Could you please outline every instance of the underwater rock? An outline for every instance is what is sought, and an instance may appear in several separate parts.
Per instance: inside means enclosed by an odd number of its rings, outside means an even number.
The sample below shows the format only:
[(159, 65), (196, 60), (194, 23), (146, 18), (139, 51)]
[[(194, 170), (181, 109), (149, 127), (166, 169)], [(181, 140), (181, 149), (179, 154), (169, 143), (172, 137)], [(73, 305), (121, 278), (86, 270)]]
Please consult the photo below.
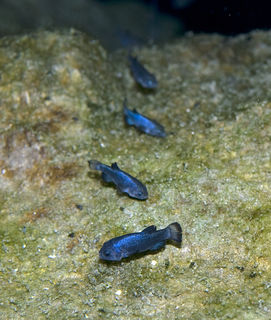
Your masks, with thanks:
[[(22, 36), (0, 38), (0, 215), (1, 315), (8, 319), (38, 318), (62, 319), (79, 318), (100, 319), (136, 319), (140, 318), (209, 319), (269, 319), (271, 314), (270, 296), (271, 260), (270, 196), (271, 186), (271, 93), (270, 88), (271, 32), (257, 32), (232, 38), (215, 35), (189, 35), (161, 48), (141, 48), (134, 51), (157, 77), (159, 88), (153, 93), (142, 92), (134, 83), (127, 64), (127, 52), (122, 51), (109, 55), (96, 40), (75, 30), (58, 32), (38, 32)], [(99, 252), (104, 242), (119, 235), (141, 230), (150, 225), (166, 226), (173, 221), (179, 221), (183, 229), (183, 241), (181, 249), (170, 246), (155, 255), (149, 254), (139, 258), (110, 265), (99, 261)], [(90, 172), (86, 161), (90, 159), (102, 159), (106, 163), (118, 162), (121, 168), (128, 163), (146, 184), (150, 195), (148, 200), (140, 202), (118, 194), (95, 177), (96, 172)], [(127, 129), (123, 121), (122, 104), (125, 95), (132, 105), (140, 106), (141, 112), (161, 121), (169, 133), (165, 139), (158, 139)]]

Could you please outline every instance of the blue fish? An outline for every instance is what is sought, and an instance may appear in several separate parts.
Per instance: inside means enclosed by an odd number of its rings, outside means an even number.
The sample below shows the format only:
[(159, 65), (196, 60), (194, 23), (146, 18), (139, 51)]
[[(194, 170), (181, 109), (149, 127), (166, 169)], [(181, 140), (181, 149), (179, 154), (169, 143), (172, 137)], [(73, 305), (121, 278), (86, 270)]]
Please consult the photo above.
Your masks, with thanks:
[(134, 177), (123, 171), (118, 167), (117, 163), (112, 163), (111, 167), (101, 163), (95, 159), (88, 161), (90, 169), (97, 170), (102, 172), (102, 179), (106, 182), (111, 182), (115, 184), (118, 190), (123, 193), (127, 193), (130, 197), (135, 198), (141, 200), (145, 200), (148, 198), (148, 194), (147, 189), (139, 180)]
[(123, 110), (124, 114), (124, 119), (126, 123), (127, 124), (135, 127), (139, 130), (149, 135), (159, 137), (165, 137), (166, 135), (165, 131), (163, 126), (154, 120), (151, 119), (137, 112), (136, 109), (131, 110), (127, 108), (126, 103), (124, 100), (124, 106)]
[(135, 80), (139, 85), (146, 89), (153, 89), (157, 88), (158, 83), (154, 75), (149, 72), (137, 59), (137, 58), (130, 55), (128, 57), (130, 64), (130, 69)]
[(121, 259), (129, 257), (137, 253), (148, 251), (153, 251), (158, 250), (165, 246), (167, 240), (171, 240), (181, 244), (182, 238), (182, 229), (179, 223), (176, 222), (171, 224), (167, 227), (160, 230), (156, 230), (156, 226), (153, 225), (148, 227), (141, 232), (136, 233), (132, 233), (117, 237), (105, 242), (100, 250), (99, 255), (100, 259), (104, 260), (115, 261), (120, 261)]

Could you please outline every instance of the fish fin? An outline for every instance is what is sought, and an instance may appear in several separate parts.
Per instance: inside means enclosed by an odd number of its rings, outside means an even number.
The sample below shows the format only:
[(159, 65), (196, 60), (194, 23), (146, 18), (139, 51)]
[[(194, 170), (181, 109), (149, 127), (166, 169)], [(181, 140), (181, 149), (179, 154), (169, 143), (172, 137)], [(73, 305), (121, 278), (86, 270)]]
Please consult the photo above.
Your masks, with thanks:
[(123, 106), (123, 112), (125, 121), (127, 124), (132, 126), (135, 125), (134, 121), (135, 121), (134, 117), (139, 114), (135, 108), (132, 110), (128, 108), (127, 109), (126, 103), (126, 99)]
[(154, 246), (149, 249), (152, 251), (158, 250), (165, 246), (165, 241), (161, 241), (161, 242), (156, 243)]
[(102, 163), (98, 162), (100, 161), (94, 160), (89, 160), (88, 162), (90, 169), (95, 170), (101, 170)]
[(116, 162), (115, 162), (111, 164), (111, 168), (114, 170), (120, 170)]
[(149, 130), (146, 130), (146, 126), (140, 125), (138, 125), (137, 128), (138, 130), (144, 132), (144, 133), (148, 133)]
[(117, 191), (120, 195), (121, 194), (125, 193), (129, 195), (127, 191), (126, 193), (126, 191), (121, 189), (117, 184), (116, 187)]
[(142, 232), (147, 233), (152, 233), (156, 231), (156, 227), (157, 226), (153, 225), (151, 226), (150, 226), (146, 228), (143, 230), (142, 231)]
[(125, 121), (128, 125), (132, 125), (134, 124), (132, 119), (131, 112), (132, 112), (131, 110), (127, 108), (126, 104), (126, 100), (124, 100), (123, 108), (123, 112)]
[(126, 96), (123, 102), (123, 108), (124, 114), (127, 114), (129, 110), (127, 107), (127, 99)]
[(132, 115), (129, 115), (130, 110), (129, 109), (125, 109), (127, 110), (125, 114), (124, 112), (124, 118), (127, 125), (133, 126), (134, 124), (133, 120), (131, 116)]
[(101, 176), (103, 180), (103, 181), (108, 182), (112, 182), (112, 179), (108, 176), (110, 175), (107, 175), (104, 171)]
[(167, 228), (169, 232), (169, 240), (172, 240), (180, 243), (181, 241), (182, 243), (182, 229), (179, 223), (175, 222), (175, 223), (170, 224)]

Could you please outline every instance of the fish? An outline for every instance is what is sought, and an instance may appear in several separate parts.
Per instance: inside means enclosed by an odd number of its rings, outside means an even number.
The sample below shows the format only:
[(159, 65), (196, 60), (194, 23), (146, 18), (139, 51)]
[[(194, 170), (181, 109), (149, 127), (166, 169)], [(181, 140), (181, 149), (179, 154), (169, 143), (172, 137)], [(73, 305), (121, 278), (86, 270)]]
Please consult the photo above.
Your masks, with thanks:
[(122, 48), (126, 48), (130, 50), (134, 47), (139, 47), (144, 45), (144, 40), (139, 37), (128, 30), (122, 29), (120, 29), (115, 32), (116, 39)]
[(124, 119), (126, 124), (132, 126), (136, 127), (138, 130), (152, 136), (161, 137), (165, 137), (166, 133), (163, 126), (156, 121), (149, 118), (139, 113), (138, 113), (136, 109), (131, 110), (127, 108), (126, 103), (126, 101), (124, 101), (123, 108)]
[(130, 69), (133, 76), (136, 82), (137, 83), (142, 87), (146, 89), (153, 89), (157, 88), (158, 84), (155, 75), (151, 74), (137, 59), (138, 58), (131, 56), (133, 55), (128, 55)]
[(124, 193), (128, 194), (132, 198), (140, 200), (146, 200), (148, 197), (148, 192), (146, 186), (141, 182), (137, 179), (129, 174), (121, 170), (118, 166), (116, 162), (112, 163), (111, 167), (104, 164), (96, 160), (90, 160), (88, 161), (90, 169), (97, 170), (102, 172), (102, 179), (106, 182), (112, 182), (116, 186), (118, 191)]
[(156, 230), (156, 226), (152, 225), (146, 228), (142, 232), (131, 233), (117, 237), (105, 242), (99, 252), (99, 257), (101, 260), (114, 261), (120, 261), (121, 259), (129, 257), (135, 254), (144, 252), (149, 251), (155, 251), (163, 248), (168, 240), (173, 241), (179, 244), (182, 242), (182, 229), (179, 223), (175, 222), (170, 224), (165, 228), (160, 230)]

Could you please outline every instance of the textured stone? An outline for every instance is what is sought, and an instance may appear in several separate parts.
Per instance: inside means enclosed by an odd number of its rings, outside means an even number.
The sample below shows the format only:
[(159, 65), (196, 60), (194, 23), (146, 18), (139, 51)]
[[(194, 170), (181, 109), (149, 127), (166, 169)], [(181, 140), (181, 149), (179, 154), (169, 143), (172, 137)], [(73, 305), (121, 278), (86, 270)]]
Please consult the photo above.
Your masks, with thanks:
[[(122, 51), (110, 55), (94, 40), (76, 31), (40, 32), (23, 36), (1, 38), (0, 43), (0, 216), (1, 220), (0, 231), (1, 250), (0, 257), (0, 316), (4, 319), (155, 319), (269, 319), (271, 315), (270, 293), (271, 287), (271, 208), (270, 203), (271, 181), (271, 32), (257, 32), (232, 38), (213, 35), (189, 35), (162, 48), (145, 48), (135, 51), (140, 61), (157, 76), (159, 87), (155, 92), (146, 92), (136, 86), (128, 69), (127, 54)], [(107, 264), (98, 260), (98, 252), (104, 241), (125, 233), (139, 231), (152, 223), (162, 228), (177, 220), (184, 229), (182, 249), (167, 244), (166, 249), (154, 254), (143, 255), (120, 263)], [(102, 182), (99, 174), (90, 171), (86, 162), (90, 159), (96, 159), (108, 164), (117, 161), (122, 168), (146, 183), (150, 198), (144, 202), (136, 201), (118, 193), (113, 187)], [(127, 97), (128, 105), (163, 124), (168, 132), (167, 138), (159, 139), (138, 133), (135, 129), (126, 127), (123, 121), (122, 106), (123, 98)]]

